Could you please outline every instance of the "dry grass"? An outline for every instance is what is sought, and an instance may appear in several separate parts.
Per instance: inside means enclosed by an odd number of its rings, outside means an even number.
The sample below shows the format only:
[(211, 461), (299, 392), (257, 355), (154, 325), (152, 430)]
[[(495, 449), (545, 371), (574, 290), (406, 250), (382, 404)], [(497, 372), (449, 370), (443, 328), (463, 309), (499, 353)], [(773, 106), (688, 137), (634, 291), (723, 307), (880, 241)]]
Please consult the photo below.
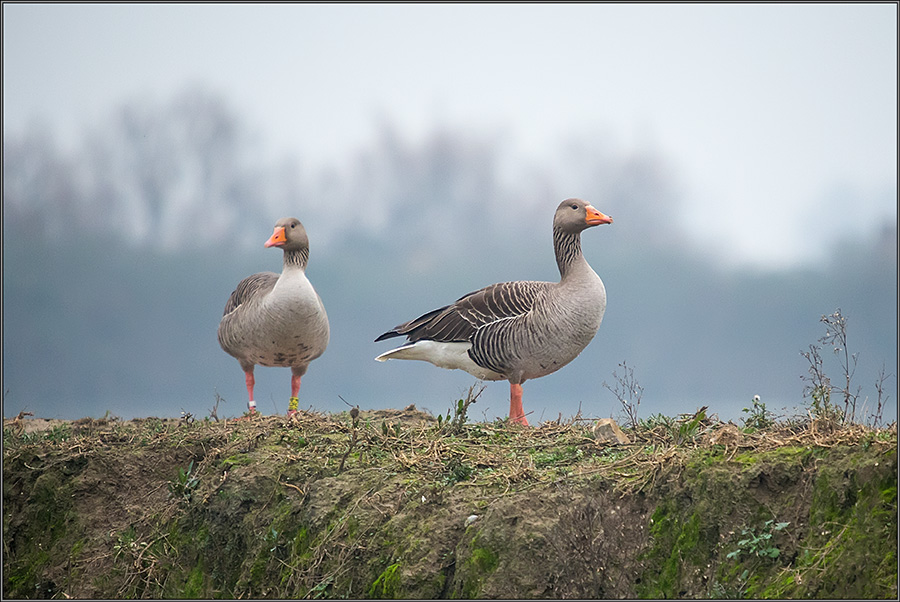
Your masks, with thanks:
[[(269, 483), (253, 495), (289, 497), (304, 505), (315, 504), (312, 491), (331, 481), (331, 499), (341, 499), (340, 511), (309, 545), (307, 560), (273, 555), (265, 571), (288, 575), (273, 596), (299, 592), (315, 598), (330, 584), (341, 581), (370, 543), (362, 539), (411, 501), (409, 490), (438, 499), (444, 495), (463, 495), (486, 508), (532, 489), (538, 496), (597, 479), (610, 484), (615, 497), (652, 490), (659, 480), (685, 464), (699, 450), (708, 450), (729, 459), (738, 454), (787, 447), (829, 448), (844, 445), (882, 445), (896, 448), (896, 424), (885, 430), (813, 419), (777, 422), (760, 432), (707, 416), (705, 407), (695, 413), (671, 418), (658, 416), (626, 431), (632, 443), (616, 446), (596, 440), (591, 429), (596, 420), (577, 416), (524, 427), (503, 421), (470, 423), (464, 419), (469, 404), (462, 403), (442, 421), (411, 406), (401, 410), (354, 411), (332, 414), (303, 410), (291, 417), (265, 416), (242, 420), (142, 419), (123, 421), (109, 417), (48, 424), (42, 431), (27, 428), (29, 420), (23, 415), (4, 423), (4, 462), (43, 472), (86, 460), (106, 477), (116, 475), (126, 486), (115, 489), (107, 509), (85, 501), (86, 520), (102, 524), (110, 542), (96, 544), (70, 567), (97, 575), (115, 566), (127, 571), (115, 597), (134, 597), (166, 591), (165, 559), (178, 556), (166, 528), (192, 508), (205, 508), (221, 495), (232, 496), (254, 483)], [(585, 540), (580, 527), (554, 543), (576, 564), (585, 554), (611, 557), (596, 535), (626, 528), (585, 501), (566, 520), (597, 533)], [(592, 588), (615, 590), (622, 575), (558, 583), (559, 593), (577, 595)], [(390, 475), (402, 475), (404, 487), (393, 490)], [(341, 482), (354, 484), (345, 500)], [(350, 532), (353, 519), (358, 522), (356, 534)]]
[[(386, 463), (400, 469), (425, 473), (446, 472), (448, 463), (475, 468), (470, 477), (473, 484), (498, 483), (508, 486), (521, 481), (545, 482), (555, 480), (553, 471), (542, 470), (549, 466), (574, 471), (578, 474), (605, 473), (628, 476), (668, 462), (687, 451), (698, 448), (714, 448), (731, 455), (739, 451), (764, 451), (787, 446), (830, 447), (896, 439), (896, 424), (878, 429), (858, 424), (843, 425), (823, 420), (777, 422), (766, 431), (756, 431), (705, 416), (705, 407), (694, 414), (668, 419), (666, 423), (644, 424), (626, 430), (633, 443), (620, 446), (595, 441), (591, 429), (595, 420), (576, 416), (566, 420), (547, 421), (536, 427), (523, 427), (500, 420), (490, 423), (441, 424), (433, 417), (410, 406), (403, 410), (362, 411), (354, 421), (348, 412), (333, 415), (303, 410), (291, 417), (262, 416), (252, 419), (205, 421), (149, 418), (126, 421), (110, 418), (50, 422), (42, 431), (26, 427), (30, 421), (22, 415), (4, 422), (4, 459), (12, 458), (24, 450), (51, 449), (61, 456), (89, 454), (122, 446), (201, 446), (206, 464), (240, 451), (251, 449), (275, 436), (282, 441), (296, 433), (309, 438), (326, 438), (330, 444), (328, 464), (336, 457), (349, 468)], [(308, 454), (301, 448), (279, 453), (282, 460), (298, 460)]]

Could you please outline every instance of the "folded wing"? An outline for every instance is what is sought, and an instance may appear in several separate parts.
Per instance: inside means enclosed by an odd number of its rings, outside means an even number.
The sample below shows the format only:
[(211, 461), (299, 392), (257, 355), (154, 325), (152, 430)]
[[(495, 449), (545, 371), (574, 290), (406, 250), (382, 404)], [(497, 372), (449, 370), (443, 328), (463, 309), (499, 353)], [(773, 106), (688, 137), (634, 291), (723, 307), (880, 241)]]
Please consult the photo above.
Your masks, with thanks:
[(409, 341), (430, 340), (442, 342), (472, 341), (476, 332), (484, 327), (497, 322), (525, 315), (534, 307), (536, 300), (549, 284), (545, 282), (525, 281), (515, 281), (495, 284), (465, 295), (452, 304), (429, 312), (413, 320), (402, 324), (379, 336), (376, 341), (406, 335)]

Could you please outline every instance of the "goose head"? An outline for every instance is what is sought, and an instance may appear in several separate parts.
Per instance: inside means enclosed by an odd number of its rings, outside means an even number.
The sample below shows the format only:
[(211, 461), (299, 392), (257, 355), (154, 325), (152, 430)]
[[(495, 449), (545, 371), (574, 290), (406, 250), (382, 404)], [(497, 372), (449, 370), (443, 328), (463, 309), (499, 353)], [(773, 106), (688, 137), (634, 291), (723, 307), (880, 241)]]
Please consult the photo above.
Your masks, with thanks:
[(561, 202), (556, 211), (553, 222), (554, 230), (558, 229), (571, 234), (579, 233), (587, 228), (603, 224), (613, 224), (612, 218), (602, 213), (586, 202), (580, 199), (572, 198)]
[(308, 250), (309, 242), (307, 234), (301, 222), (295, 218), (288, 217), (280, 219), (276, 222), (273, 234), (265, 243), (266, 248), (275, 246), (280, 247), (286, 252), (291, 251)]

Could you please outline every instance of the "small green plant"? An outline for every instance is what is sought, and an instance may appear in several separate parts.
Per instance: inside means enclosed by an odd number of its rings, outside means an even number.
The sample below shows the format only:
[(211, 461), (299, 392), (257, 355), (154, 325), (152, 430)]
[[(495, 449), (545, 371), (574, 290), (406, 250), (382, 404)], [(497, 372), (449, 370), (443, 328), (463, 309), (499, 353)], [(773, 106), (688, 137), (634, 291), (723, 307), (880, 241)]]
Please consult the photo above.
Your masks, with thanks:
[(662, 426), (666, 428), (670, 428), (673, 422), (673, 419), (660, 413), (650, 415), (647, 419), (639, 419), (638, 423), (638, 427), (643, 430), (651, 431), (657, 427)]
[(446, 463), (445, 467), (446, 471), (444, 477), (446, 484), (453, 484), (462, 481), (468, 480), (474, 472), (474, 468), (456, 458), (452, 458)]
[(398, 597), (400, 586), (400, 576), (399, 571), (400, 567), (400, 563), (394, 563), (387, 567), (383, 573), (375, 580), (369, 589), (368, 596), (370, 598), (393, 599)]
[(484, 390), (484, 385), (481, 385), (476, 392), (477, 384), (473, 384), (469, 389), (466, 398), (458, 400), (455, 408), (453, 408), (453, 416), (451, 417), (449, 408), (446, 417), (438, 416), (438, 429), (451, 434), (455, 434), (461, 432), (468, 419), (467, 413), (469, 406), (476, 402), (478, 398)]
[(533, 454), (532, 458), (536, 468), (542, 468), (550, 466), (562, 466), (571, 464), (583, 458), (584, 454), (582, 449), (571, 446), (550, 451), (537, 451)]
[(638, 429), (651, 431), (661, 427), (675, 445), (681, 445), (691, 443), (702, 431), (703, 422), (707, 419), (707, 406), (703, 406), (693, 415), (683, 415), (679, 418), (668, 417), (660, 413), (652, 415), (646, 419), (638, 419)]
[(604, 450), (595, 457), (601, 462), (608, 463), (612, 463), (622, 459), (628, 456), (629, 452), (625, 450), (617, 449), (610, 447), (602, 449)]
[(700, 433), (700, 427), (702, 422), (707, 418), (706, 413), (707, 406), (703, 406), (691, 417), (677, 423), (677, 428), (672, 430), (673, 441), (677, 445), (693, 442), (694, 438)]
[(740, 577), (737, 583), (733, 585), (725, 585), (717, 580), (713, 582), (709, 595), (710, 599), (717, 599), (721, 600), (730, 599), (742, 599), (746, 598), (747, 585), (746, 581), (749, 575), (749, 571), (745, 570)]
[(772, 519), (765, 522), (759, 531), (753, 528), (746, 528), (742, 529), (743, 538), (737, 542), (738, 548), (727, 554), (726, 558), (732, 560), (738, 560), (743, 553), (751, 557), (752, 564), (743, 570), (736, 583), (727, 588), (718, 582), (714, 584), (711, 593), (712, 597), (722, 599), (734, 598), (739, 599), (744, 598), (751, 576), (763, 561), (770, 561), (780, 557), (781, 551), (773, 540), (775, 533), (782, 531), (791, 523), (787, 522), (776, 522)]
[(3, 432), (3, 445), (6, 450), (14, 446), (33, 444), (37, 443), (43, 439), (44, 433), (39, 431), (31, 432), (25, 432), (24, 427), (19, 423), (13, 422), (11, 426), (5, 426)]
[(773, 413), (767, 410), (765, 403), (760, 401), (760, 395), (754, 395), (751, 408), (743, 408), (742, 412), (749, 415), (745, 418), (741, 418), (745, 427), (757, 431), (762, 431), (772, 427), (775, 423), (775, 417)]
[(313, 599), (322, 599), (328, 596), (330, 588), (332, 588), (335, 576), (329, 575), (317, 584), (307, 593), (306, 598)]
[(760, 558), (765, 558), (776, 559), (780, 554), (780, 549), (774, 544), (773, 539), (774, 534), (786, 528), (790, 523), (788, 522), (776, 522), (772, 519), (764, 523), (759, 534), (754, 528), (746, 529), (742, 529), (742, 534), (744, 539), (739, 540), (737, 549), (727, 554), (727, 559), (737, 559), (740, 555), (745, 553)]
[(279, 533), (274, 527), (270, 527), (270, 529), (264, 533), (262, 537), (263, 541), (268, 545), (272, 545), (269, 549), (270, 553), (274, 552), (278, 547), (278, 541)]
[(169, 482), (170, 493), (173, 497), (185, 501), (190, 501), (194, 490), (199, 484), (199, 477), (191, 475), (194, 465), (193, 459), (189, 465), (186, 471), (179, 466), (177, 479)]
[(157, 435), (165, 432), (166, 430), (165, 425), (161, 419), (155, 417), (151, 417), (147, 419), (146, 424), (147, 429), (151, 435)]
[(400, 425), (399, 423), (391, 422), (387, 422), (384, 420), (382, 420), (381, 425), (381, 429), (383, 437), (392, 437), (401, 438), (402, 435)]
[(124, 552), (134, 550), (137, 546), (136, 540), (137, 538), (136, 533), (133, 526), (128, 528), (128, 529), (118, 533), (116, 543), (114, 544), (114, 548), (117, 557)]
[(71, 428), (69, 424), (63, 423), (52, 427), (49, 431), (47, 431), (45, 436), (46, 440), (56, 443), (67, 441), (71, 435)]

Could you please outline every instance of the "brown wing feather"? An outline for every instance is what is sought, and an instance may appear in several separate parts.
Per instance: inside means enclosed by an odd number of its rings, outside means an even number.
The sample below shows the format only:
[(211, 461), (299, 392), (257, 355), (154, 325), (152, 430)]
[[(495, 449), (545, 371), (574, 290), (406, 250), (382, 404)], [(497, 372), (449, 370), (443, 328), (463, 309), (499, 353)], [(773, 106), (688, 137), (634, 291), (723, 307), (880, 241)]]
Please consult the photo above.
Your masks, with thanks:
[(262, 272), (247, 277), (240, 282), (230, 296), (225, 306), (223, 316), (227, 315), (236, 309), (250, 298), (258, 294), (263, 294), (274, 287), (279, 275), (271, 272)]
[(415, 319), (400, 325), (378, 337), (376, 341), (398, 336), (406, 335), (411, 342), (425, 339), (444, 342), (469, 341), (478, 329), (499, 320), (516, 317), (528, 312), (533, 307), (538, 294), (549, 284), (544, 282), (524, 281), (515, 281), (495, 284), (465, 295), (452, 304), (429, 312)]

